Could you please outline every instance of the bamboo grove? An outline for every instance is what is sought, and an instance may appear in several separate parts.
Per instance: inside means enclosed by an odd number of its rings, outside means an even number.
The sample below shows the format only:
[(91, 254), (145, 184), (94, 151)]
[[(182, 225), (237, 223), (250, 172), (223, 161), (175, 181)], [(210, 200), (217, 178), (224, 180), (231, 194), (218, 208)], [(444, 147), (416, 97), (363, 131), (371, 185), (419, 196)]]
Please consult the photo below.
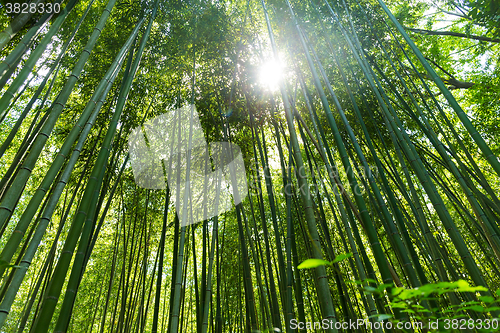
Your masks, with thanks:
[[(55, 0), (62, 6), (59, 13), (20, 14), (2, 18), (0, 75), (0, 323), (2, 332), (342, 332), (336, 324), (363, 319), (366, 324), (344, 330), (351, 332), (424, 332), (426, 328), (393, 328), (374, 323), (416, 323), (442, 318), (492, 319), (500, 316), (500, 221), (498, 135), (478, 130), (472, 107), (462, 108), (457, 90), (451, 90), (438, 68), (415, 42), (415, 34), (394, 15), (395, 3), (381, 0), (138, 1), (134, 0)], [(130, 132), (150, 119), (188, 104), (196, 105), (207, 142), (232, 142), (242, 148), (248, 187), (246, 199), (231, 210), (197, 224), (183, 226), (172, 203), (171, 191), (143, 189), (134, 182), (127, 142)], [(282, 77), (275, 89), (259, 83), (258, 72), (263, 62), (283, 63)], [(328, 321), (328, 327), (299, 327), (291, 322), (317, 322)]]

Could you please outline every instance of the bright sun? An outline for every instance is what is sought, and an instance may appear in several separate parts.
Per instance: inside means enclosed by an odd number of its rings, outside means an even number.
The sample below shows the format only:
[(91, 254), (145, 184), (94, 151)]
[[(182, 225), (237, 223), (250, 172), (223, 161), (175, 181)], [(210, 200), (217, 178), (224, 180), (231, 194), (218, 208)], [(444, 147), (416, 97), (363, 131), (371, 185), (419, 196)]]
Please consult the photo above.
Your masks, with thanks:
[(261, 65), (259, 73), (259, 78), (260, 84), (273, 91), (279, 90), (279, 85), (283, 75), (283, 71), (284, 67), (282, 63), (275, 60), (270, 60)]

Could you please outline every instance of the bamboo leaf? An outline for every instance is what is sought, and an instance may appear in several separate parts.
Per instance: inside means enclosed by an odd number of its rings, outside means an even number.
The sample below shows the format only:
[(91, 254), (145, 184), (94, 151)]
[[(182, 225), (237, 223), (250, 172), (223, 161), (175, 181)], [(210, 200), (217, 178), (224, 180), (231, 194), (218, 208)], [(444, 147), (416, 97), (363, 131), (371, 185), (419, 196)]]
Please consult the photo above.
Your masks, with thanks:
[(322, 259), (308, 259), (304, 261), (298, 266), (298, 269), (306, 269), (315, 268), (321, 266), (326, 266), (331, 264), (330, 262)]
[(335, 259), (331, 262), (332, 264), (335, 263), (339, 262), (352, 256), (352, 253), (345, 253), (347, 254), (343, 254), (337, 255)]

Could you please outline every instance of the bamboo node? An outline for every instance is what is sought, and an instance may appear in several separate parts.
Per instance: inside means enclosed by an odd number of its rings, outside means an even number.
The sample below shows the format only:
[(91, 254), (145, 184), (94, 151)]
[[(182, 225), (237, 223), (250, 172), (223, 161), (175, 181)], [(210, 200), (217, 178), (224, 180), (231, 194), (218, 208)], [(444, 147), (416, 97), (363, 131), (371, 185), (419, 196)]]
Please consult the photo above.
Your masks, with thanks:
[(6, 210), (10, 213), (12, 213), (12, 210), (7, 207), (3, 206), (0, 206), (0, 209), (2, 209)]

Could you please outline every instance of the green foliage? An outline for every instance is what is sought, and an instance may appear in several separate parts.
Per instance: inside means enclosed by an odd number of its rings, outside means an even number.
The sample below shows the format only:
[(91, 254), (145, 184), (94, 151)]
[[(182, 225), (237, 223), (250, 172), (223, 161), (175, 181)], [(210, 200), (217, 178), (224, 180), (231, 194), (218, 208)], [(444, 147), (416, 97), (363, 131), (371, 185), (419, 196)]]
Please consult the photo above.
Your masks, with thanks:
[(329, 261), (321, 259), (307, 259), (304, 261), (299, 265), (298, 264), (298, 269), (306, 269), (315, 268), (321, 266), (331, 266), (335, 263), (339, 262), (352, 256), (352, 253), (345, 253), (347, 254), (343, 254), (337, 255), (333, 261)]
[(472, 20), (487, 27), (489, 33), (495, 36), (500, 36), (500, 3), (495, 0), (467, 0), (467, 6), (469, 9), (468, 15), (470, 16)]
[(332, 264), (328, 261), (320, 259), (307, 259), (298, 266), (298, 269), (306, 269), (315, 268), (321, 266), (330, 265)]
[[(460, 280), (453, 282), (442, 282), (425, 284), (417, 288), (394, 287), (392, 284), (382, 284), (374, 287), (366, 284), (373, 281), (354, 281), (352, 282), (362, 286), (365, 293), (380, 296), (386, 295), (390, 298), (390, 307), (410, 316), (412, 321), (426, 323), (434, 322), (438, 324), (433, 331), (440, 332), (455, 332), (456, 330), (450, 327), (451, 323), (459, 323), (466, 322), (472, 318), (476, 318), (474, 326), (477, 328), (481, 322), (487, 322), (491, 324), (494, 320), (499, 320), (492, 314), (497, 312), (500, 308), (498, 304), (500, 301), (500, 289), (496, 293), (497, 297), (489, 296), (477, 296), (479, 292), (486, 292), (489, 290), (482, 286), (471, 286), (466, 280)], [(428, 305), (430, 301), (437, 300), (444, 295), (454, 298), (456, 293), (469, 293), (473, 297), (472, 301), (463, 302), (444, 307), (430, 309)], [(392, 315), (382, 314), (378, 314), (373, 316), (379, 320), (391, 319), (394, 324), (400, 321), (395, 319)], [(476, 330), (479, 332), (490, 332), (492, 328), (484, 328)]]
[[(303, 46), (286, 1), (265, 1), (279, 57), (285, 65), (284, 88), (289, 100), (258, 83), (262, 63), (272, 58), (267, 22), (259, 1), (162, 1), (119, 121), (111, 123), (125, 70), (122, 65), (94, 123), (79, 119), (100, 82), (143, 14), (148, 21), (154, 1), (118, 0), (43, 148), (31, 144), (52, 102), (58, 98), (108, 1), (96, 0), (61, 61), (58, 75), (41, 88), (46, 101), (37, 100), (23, 121), (19, 116), (38, 88), (47, 67), (53, 63), (90, 2), (80, 0), (33, 69), (41, 76), (33, 79), (16, 99), (0, 127), (0, 142), (20, 119), (20, 126), (0, 162), (0, 200), (8, 199), (10, 208), (0, 203), (0, 214), (7, 220), (0, 232), (0, 252), (13, 236), (17, 244), (7, 249), (11, 260), (1, 261), (0, 319), (6, 332), (29, 330), (43, 306), (45, 296), (57, 278), (61, 293), (71, 295), (65, 304), (60, 296), (47, 331), (54, 331), (57, 320), (71, 332), (148, 331), (168, 331), (174, 302), (181, 332), (263, 332), (284, 331), (289, 317), (311, 322), (322, 316), (325, 303), (338, 320), (363, 317), (377, 322), (475, 317), (489, 319), (497, 315), (500, 290), (492, 296), (484, 287), (468, 285), (474, 266), (492, 290), (499, 288), (500, 260), (493, 247), (500, 234), (498, 227), (500, 182), (449, 104), (376, 1), (290, 1), (306, 40)], [(183, 256), (174, 204), (165, 202), (165, 191), (140, 189), (126, 160), (128, 133), (144, 121), (194, 100), (208, 142), (229, 140), (241, 146), (250, 188), (248, 198), (235, 210), (188, 228), (183, 237)], [(499, 125), (500, 87), (499, 44), (472, 39), (467, 36), (495, 37), (498, 19), (495, 1), (386, 1), (404, 27), (461, 33), (463, 37), (407, 33), (450, 89), (452, 78), (474, 85), (450, 90), (470, 119), (496, 155), (500, 155)], [(70, 238), (84, 248), (91, 238), (93, 248), (72, 258), (65, 248), (70, 230), (83, 227), (88, 233)], [(57, 157), (61, 170), (69, 165), (68, 156), (82, 149), (71, 173), (52, 172), (53, 182), (39, 186)], [(60, 150), (69, 133), (91, 125), (87, 140)], [(7, 194), (17, 174), (29, 172), (33, 173), (17, 186), (19, 200)], [(116, 125), (116, 136), (104, 146), (110, 157), (96, 162), (107, 132)], [(101, 184), (90, 195), (86, 189), (96, 178), (92, 170), (106, 172)], [(3, 60), (20, 40), (31, 21), (0, 53)], [(28, 169), (22, 167), (28, 153), (41, 149), (40, 157)], [(69, 281), (70, 263), (81, 263), (82, 273)], [(46, 28), (37, 35), (20, 66), (46, 33)], [(145, 29), (141, 29), (131, 48), (136, 50)], [(366, 165), (378, 169), (370, 179), (366, 172)], [(317, 289), (317, 272), (322, 270), (322, 288)], [(0, 22), (5, 27), (13, 17), (4, 15)], [(291, 194), (285, 187), (289, 165)], [(63, 257), (69, 269), (57, 269)], [(28, 247), (36, 236), (41, 238), (36, 247)], [(86, 206), (89, 215), (75, 220)], [(29, 205), (36, 191), (39, 202)], [(325, 77), (312, 73), (322, 67)], [(293, 131), (300, 137), (291, 145)], [(21, 220), (26, 227), (15, 231)]]
[(17, 265), (11, 264), (8, 262), (4, 260), (0, 260), (0, 268), (4, 269), (7, 268), (19, 268), (22, 267)]

